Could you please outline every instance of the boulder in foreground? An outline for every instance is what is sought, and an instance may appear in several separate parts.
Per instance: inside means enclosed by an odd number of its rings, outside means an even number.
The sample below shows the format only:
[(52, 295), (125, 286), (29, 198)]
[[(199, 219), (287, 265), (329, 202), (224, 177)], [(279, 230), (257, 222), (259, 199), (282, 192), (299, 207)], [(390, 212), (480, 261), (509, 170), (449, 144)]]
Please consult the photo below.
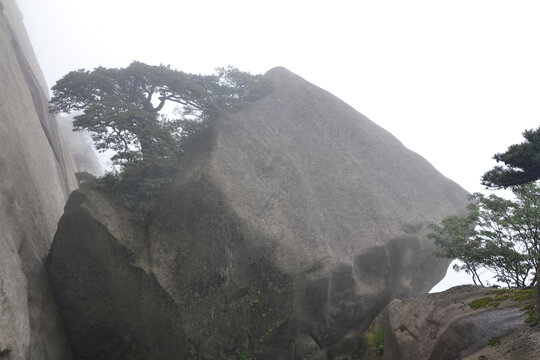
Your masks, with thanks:
[[(384, 352), (381, 360), (415, 360), (419, 359), (434, 360), (446, 360), (463, 359), (467, 360), (490, 359), (506, 360), (527, 359), (538, 359), (540, 354), (540, 330), (537, 326), (531, 327), (530, 309), (536, 298), (536, 290), (498, 290), (467, 285), (453, 288), (441, 293), (429, 294), (416, 298), (392, 301), (373, 323), (370, 332), (379, 326), (384, 336)], [(373, 354), (366, 351), (362, 359), (373, 359)]]

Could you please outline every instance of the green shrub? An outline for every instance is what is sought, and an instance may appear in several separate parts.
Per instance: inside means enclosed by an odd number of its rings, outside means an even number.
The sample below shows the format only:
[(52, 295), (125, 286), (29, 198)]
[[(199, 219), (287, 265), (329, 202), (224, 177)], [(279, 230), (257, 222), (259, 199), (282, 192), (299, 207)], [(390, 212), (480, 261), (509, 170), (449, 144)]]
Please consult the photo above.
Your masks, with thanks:
[(79, 171), (81, 172), (76, 172), (75, 174), (77, 182), (79, 185), (94, 181), (96, 181), (97, 177), (92, 174), (86, 171)]
[(373, 329), (365, 334), (364, 337), (368, 350), (372, 353), (378, 358), (382, 356), (384, 352), (384, 338), (382, 330), (380, 326), (375, 326)]
[(161, 161), (155, 164), (151, 167), (139, 166), (136, 163), (131, 166), (124, 166), (123, 171), (110, 172), (99, 178), (91, 178), (85, 182), (85, 186), (107, 193), (121, 205), (133, 212), (133, 221), (139, 223), (144, 223), (150, 219), (165, 192), (173, 180), (174, 174), (178, 171), (178, 167), (173, 160), (168, 161)]

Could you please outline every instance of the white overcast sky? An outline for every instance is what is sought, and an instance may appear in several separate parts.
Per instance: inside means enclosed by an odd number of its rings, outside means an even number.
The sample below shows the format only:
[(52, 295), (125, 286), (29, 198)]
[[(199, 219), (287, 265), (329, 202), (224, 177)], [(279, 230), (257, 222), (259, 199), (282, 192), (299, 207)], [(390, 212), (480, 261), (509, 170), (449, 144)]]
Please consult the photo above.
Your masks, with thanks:
[(263, 73), (275, 66), (283, 66), (344, 100), (373, 121), (391, 132), (409, 148), (423, 156), (444, 174), (471, 192), (484, 190), (479, 183), (480, 176), (493, 166), (492, 154), (506, 150), (509, 144), (521, 142), (523, 130), (540, 127), (540, 0), (447, 0), (344, 1), (262, 0), (240, 1), (228, 0), (17, 0), (41, 67), (50, 86), (69, 71), (82, 68), (92, 69), (98, 66), (123, 67), (136, 59), (153, 65), (162, 63), (187, 72), (209, 73), (219, 66), (232, 65), (253, 73)]

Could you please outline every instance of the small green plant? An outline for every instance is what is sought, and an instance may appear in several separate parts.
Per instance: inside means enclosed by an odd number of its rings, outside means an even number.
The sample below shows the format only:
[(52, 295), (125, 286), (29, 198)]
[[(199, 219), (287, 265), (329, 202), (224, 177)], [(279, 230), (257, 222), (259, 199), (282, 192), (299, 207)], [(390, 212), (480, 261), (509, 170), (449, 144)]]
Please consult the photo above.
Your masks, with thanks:
[(368, 350), (376, 356), (376, 358), (380, 358), (384, 352), (384, 338), (382, 330), (380, 326), (375, 326), (373, 329), (365, 334), (364, 337)]
[(513, 299), (515, 301), (520, 302), (533, 299), (537, 296), (536, 289), (521, 289), (519, 290), (514, 290), (514, 294)]
[(501, 340), (500, 337), (496, 337), (492, 338), (489, 342), (489, 345), (492, 347), (497, 346), (501, 344)]
[(241, 360), (255, 360), (252, 356), (250, 352), (246, 351), (241, 353), (240, 352), (238, 359)]
[(480, 308), (487, 307), (495, 307), (499, 305), (499, 302), (494, 299), (495, 298), (489, 297), (485, 297), (473, 301), (470, 305), (471, 308), (475, 310)]
[(532, 327), (538, 325), (540, 322), (540, 317), (537, 313), (532, 305), (533, 304), (530, 304), (531, 306), (524, 310), (528, 316), (526, 320), (525, 319), (525, 323), (529, 324)]

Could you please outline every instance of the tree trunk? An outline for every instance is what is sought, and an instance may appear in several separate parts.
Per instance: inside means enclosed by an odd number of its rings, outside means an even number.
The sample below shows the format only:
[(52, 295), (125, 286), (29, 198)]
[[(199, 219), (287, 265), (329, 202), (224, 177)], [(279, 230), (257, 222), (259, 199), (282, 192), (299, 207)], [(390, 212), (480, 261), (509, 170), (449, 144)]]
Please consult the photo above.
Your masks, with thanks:
[(155, 163), (156, 159), (156, 154), (154, 149), (150, 141), (146, 141), (141, 139), (140, 142), (141, 146), (142, 160), (144, 164), (150, 164)]

